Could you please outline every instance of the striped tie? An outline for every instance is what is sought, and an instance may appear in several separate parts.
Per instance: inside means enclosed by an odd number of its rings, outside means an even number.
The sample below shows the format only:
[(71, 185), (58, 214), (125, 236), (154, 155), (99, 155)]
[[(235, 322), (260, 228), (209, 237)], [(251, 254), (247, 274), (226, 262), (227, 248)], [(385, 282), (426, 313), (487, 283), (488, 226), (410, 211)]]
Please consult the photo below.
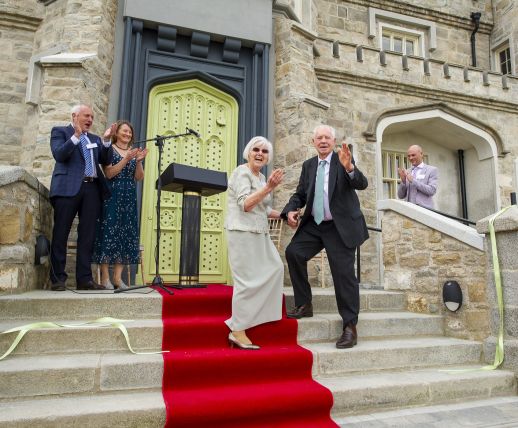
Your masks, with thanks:
[(324, 218), (324, 183), (325, 169), (326, 161), (322, 159), (319, 163), (319, 167), (317, 173), (315, 188), (315, 195), (313, 205), (313, 214), (316, 224), (320, 224)]
[(84, 133), (83, 132), (80, 136), (80, 140), (81, 146), (85, 161), (85, 168), (84, 175), (87, 177), (93, 177), (94, 173), (91, 155), (91, 149), (87, 148), (88, 141)]

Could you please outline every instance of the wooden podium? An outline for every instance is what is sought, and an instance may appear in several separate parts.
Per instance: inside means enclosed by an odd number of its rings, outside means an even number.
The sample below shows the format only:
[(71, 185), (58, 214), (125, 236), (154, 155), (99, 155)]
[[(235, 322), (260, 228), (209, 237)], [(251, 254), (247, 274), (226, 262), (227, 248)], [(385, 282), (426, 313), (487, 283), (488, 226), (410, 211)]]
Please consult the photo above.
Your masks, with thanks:
[(226, 191), (227, 187), (227, 173), (175, 163), (171, 163), (160, 176), (162, 190), (174, 192), (183, 193), (182, 211), (179, 283), (175, 288), (200, 288), (206, 286), (199, 283), (199, 263), (200, 241), (201, 209), (201, 196), (206, 197)]

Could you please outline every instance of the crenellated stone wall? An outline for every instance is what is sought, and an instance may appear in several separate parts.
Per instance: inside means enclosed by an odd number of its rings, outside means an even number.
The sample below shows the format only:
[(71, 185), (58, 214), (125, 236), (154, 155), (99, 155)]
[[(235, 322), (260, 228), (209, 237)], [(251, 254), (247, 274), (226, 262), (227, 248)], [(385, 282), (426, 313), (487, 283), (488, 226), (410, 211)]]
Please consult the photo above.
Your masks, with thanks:
[(41, 185), (36, 178), (27, 173), (23, 168), (11, 166), (0, 166), (0, 261), (0, 295), (6, 293), (18, 293), (38, 288), (43, 288), (48, 278), (49, 263), (35, 267), (35, 247), (36, 237), (42, 233), (50, 240), (52, 223), (52, 210), (48, 198), (48, 189)]
[[(482, 12), (479, 29), (476, 35), (477, 66), (483, 69), (489, 69), (489, 59), (487, 55), (491, 30), (493, 25), (493, 18), (491, 4), (489, 0), (473, 2), (469, 0), (454, 1), (434, 0), (417, 0), (406, 2), (394, 0), (383, 1), (353, 0), (316, 0), (319, 12), (318, 27), (318, 32), (321, 37), (376, 48), (380, 47), (379, 36), (369, 38), (369, 8), (374, 8), (402, 15), (406, 17), (430, 21), (436, 24), (437, 48), (426, 53), (431, 58), (467, 66), (471, 64), (471, 51), (470, 36), (474, 26), (470, 16), (472, 12)], [(398, 24), (388, 19), (388, 23)]]
[[(382, 224), (382, 252), (384, 271), (384, 285), (386, 289), (404, 291), (407, 297), (407, 308), (412, 312), (443, 315), (445, 335), (467, 339), (481, 340), (487, 337), (489, 330), (489, 309), (486, 292), (486, 278), (487, 264), (485, 252), (395, 211), (386, 210), (383, 215)], [(443, 283), (450, 280), (459, 282), (463, 293), (463, 304), (457, 312), (448, 311), (443, 303), (442, 296)]]

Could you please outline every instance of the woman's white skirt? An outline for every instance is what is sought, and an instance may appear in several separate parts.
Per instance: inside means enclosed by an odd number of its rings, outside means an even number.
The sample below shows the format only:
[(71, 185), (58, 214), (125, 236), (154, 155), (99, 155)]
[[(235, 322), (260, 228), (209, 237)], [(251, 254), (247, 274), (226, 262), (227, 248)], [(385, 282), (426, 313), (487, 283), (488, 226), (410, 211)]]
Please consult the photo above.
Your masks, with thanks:
[(232, 317), (225, 322), (232, 331), (241, 331), (263, 323), (282, 319), (282, 294), (284, 274), (284, 268), (281, 258), (268, 233), (256, 233), (232, 230), (226, 230), (228, 246), (229, 261), (234, 281), (232, 303)]

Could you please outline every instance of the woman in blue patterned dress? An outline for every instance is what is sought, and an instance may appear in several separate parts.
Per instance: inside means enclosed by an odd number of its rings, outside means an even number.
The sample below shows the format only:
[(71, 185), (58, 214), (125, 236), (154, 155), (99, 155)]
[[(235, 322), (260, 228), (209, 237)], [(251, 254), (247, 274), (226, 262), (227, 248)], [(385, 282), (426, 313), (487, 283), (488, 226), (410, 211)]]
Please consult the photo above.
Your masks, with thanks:
[[(107, 289), (120, 288), (127, 288), (121, 277), (123, 266), (129, 264), (135, 264), (140, 263), (138, 221), (136, 190), (136, 181), (144, 179), (144, 172), (142, 162), (147, 153), (147, 149), (132, 148), (134, 132), (130, 122), (121, 120), (115, 124), (115, 132), (112, 138), (112, 146), (114, 150), (112, 164), (103, 168), (112, 192), (111, 198), (104, 202), (103, 211), (98, 230), (93, 259), (97, 263), (101, 265), (101, 282)], [(109, 276), (109, 264), (114, 265), (112, 285)]]

